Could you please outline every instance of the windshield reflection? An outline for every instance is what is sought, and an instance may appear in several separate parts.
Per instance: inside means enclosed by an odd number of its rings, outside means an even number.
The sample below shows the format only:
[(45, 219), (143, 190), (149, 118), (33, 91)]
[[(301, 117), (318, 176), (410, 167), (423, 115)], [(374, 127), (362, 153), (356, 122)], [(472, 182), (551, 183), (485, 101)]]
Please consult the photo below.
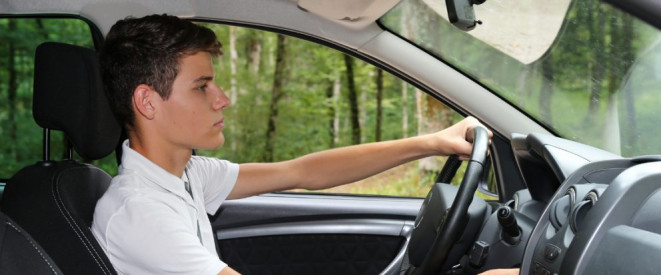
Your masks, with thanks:
[[(542, 29), (526, 28), (505, 19), (490, 19), (488, 27), (480, 26), (468, 33), (456, 29), (436, 11), (440, 7), (430, 8), (426, 0), (412, 0), (403, 2), (381, 19), (381, 23), (388, 29), (424, 48), (481, 83), (561, 136), (626, 156), (655, 153), (661, 153), (661, 145), (654, 141), (659, 136), (657, 108), (660, 97), (654, 88), (659, 86), (660, 47), (658, 41), (660, 37), (658, 30), (609, 5), (596, 0), (575, 1), (568, 5), (567, 12), (555, 15), (562, 24), (556, 35)], [(478, 28), (507, 40), (508, 35), (524, 29), (555, 37), (550, 46), (537, 58), (522, 58), (504, 48), (515, 46), (522, 49), (535, 48), (538, 43), (534, 35), (523, 35), (521, 40), (513, 41), (507, 46), (476, 39)], [(475, 9), (476, 16), (485, 22), (486, 11), (507, 14), (508, 7), (500, 4), (508, 1), (489, 0)], [(555, 1), (531, 1), (543, 5), (566, 5)], [(562, 10), (562, 6), (548, 9)], [(499, 27), (505, 30), (493, 31)]]

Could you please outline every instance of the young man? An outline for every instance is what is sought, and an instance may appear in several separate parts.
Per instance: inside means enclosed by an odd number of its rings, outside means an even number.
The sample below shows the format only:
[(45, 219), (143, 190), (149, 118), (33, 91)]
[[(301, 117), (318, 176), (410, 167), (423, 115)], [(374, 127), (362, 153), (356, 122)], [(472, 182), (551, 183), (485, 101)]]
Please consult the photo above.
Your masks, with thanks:
[(472, 145), (464, 140), (466, 131), (480, 124), (474, 118), (468, 118), (438, 133), (405, 139), (354, 146), (315, 153), (285, 162), (236, 164), (221, 160), (191, 155), (194, 148), (215, 148), (223, 145), (224, 109), (230, 106), (230, 101), (214, 81), (213, 57), (220, 55), (220, 44), (211, 30), (171, 16), (153, 15), (142, 18), (121, 20), (114, 25), (108, 34), (101, 56), (107, 93), (118, 118), (127, 128), (129, 139), (123, 143), (122, 164), (110, 187), (97, 204), (92, 230), (118, 272), (124, 274), (237, 274), (218, 258), (207, 213), (214, 214), (225, 199), (236, 199), (263, 193), (296, 188), (321, 189), (356, 181), (406, 162), (427, 156), (457, 154), (465, 158), (471, 153)]

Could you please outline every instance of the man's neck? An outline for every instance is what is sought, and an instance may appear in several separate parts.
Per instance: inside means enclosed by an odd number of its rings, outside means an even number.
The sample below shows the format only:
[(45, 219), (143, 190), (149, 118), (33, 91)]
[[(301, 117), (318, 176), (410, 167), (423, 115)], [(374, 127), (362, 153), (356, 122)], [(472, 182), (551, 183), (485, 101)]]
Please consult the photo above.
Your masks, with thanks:
[(129, 144), (130, 148), (142, 155), (160, 167), (172, 174), (178, 177), (182, 177), (186, 165), (192, 155), (192, 150), (184, 148), (177, 148), (169, 144), (165, 144), (162, 140), (146, 140), (134, 133), (129, 133)]

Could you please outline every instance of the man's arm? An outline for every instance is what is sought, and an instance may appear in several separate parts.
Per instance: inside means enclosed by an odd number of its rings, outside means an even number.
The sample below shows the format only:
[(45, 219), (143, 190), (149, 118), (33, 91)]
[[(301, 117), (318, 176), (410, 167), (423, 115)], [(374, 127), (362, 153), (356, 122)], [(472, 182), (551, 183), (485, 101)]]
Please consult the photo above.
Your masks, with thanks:
[(473, 146), (465, 140), (466, 132), (480, 123), (476, 119), (469, 117), (460, 122), (437, 133), (397, 140), (364, 144), (328, 150), (310, 154), (293, 160), (275, 163), (249, 163), (240, 165), (239, 174), (235, 187), (229, 195), (229, 199), (235, 199), (259, 194), (296, 188), (315, 190), (324, 189), (356, 181), (378, 173), (406, 162), (433, 155), (446, 155), (457, 154), (464, 159), (470, 155)]

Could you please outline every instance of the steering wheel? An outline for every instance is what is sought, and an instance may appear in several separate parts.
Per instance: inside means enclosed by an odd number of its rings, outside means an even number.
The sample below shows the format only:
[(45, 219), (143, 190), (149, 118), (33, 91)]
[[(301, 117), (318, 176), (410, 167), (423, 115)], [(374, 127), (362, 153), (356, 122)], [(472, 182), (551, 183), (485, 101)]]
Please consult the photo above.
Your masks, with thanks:
[(457, 187), (437, 182), (427, 195), (416, 218), (408, 248), (410, 267), (407, 274), (439, 274), (445, 265), (452, 248), (459, 239), (466, 228), (468, 212), (480, 179), (484, 171), (489, 139), (487, 131), (484, 127), (477, 126), (467, 132), (466, 140), (473, 143), (473, 149), (463, 178), (457, 192)]

